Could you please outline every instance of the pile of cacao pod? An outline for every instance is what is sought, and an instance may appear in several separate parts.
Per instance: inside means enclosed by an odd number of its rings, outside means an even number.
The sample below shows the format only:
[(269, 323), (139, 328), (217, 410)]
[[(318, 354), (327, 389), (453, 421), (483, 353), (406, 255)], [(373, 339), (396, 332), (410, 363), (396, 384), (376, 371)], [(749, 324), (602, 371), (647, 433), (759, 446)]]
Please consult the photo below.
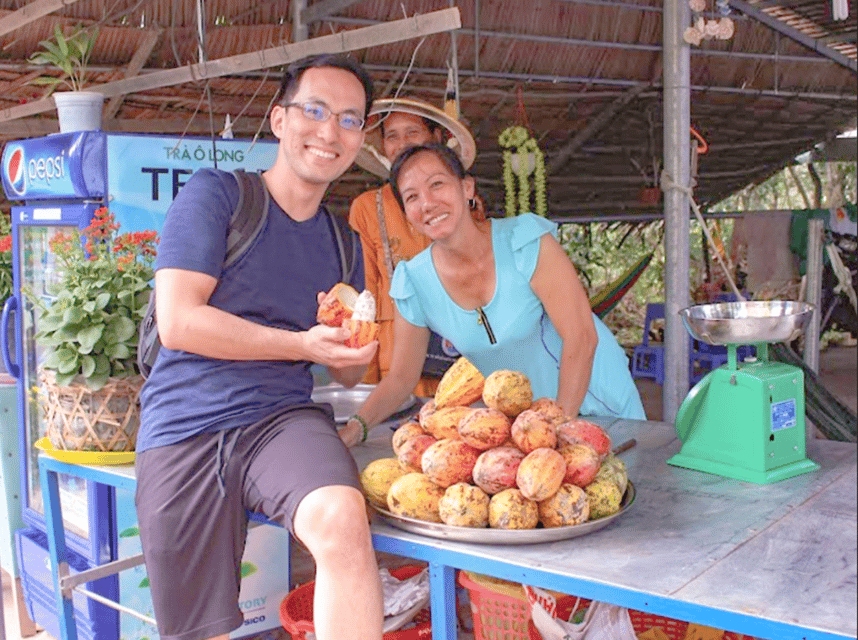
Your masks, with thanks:
[(395, 515), (455, 526), (512, 529), (569, 526), (608, 516), (619, 511), (628, 480), (624, 463), (611, 453), (611, 439), (600, 426), (582, 419), (565, 416), (561, 407), (548, 397), (534, 400), (530, 383), (524, 374), (509, 370), (495, 371), (486, 378), (463, 356), (449, 369), (440, 382), (434, 399), (423, 405), (416, 420), (406, 421), (396, 429), (391, 440), (396, 457), (373, 460), (361, 473), (361, 483), (368, 502)]

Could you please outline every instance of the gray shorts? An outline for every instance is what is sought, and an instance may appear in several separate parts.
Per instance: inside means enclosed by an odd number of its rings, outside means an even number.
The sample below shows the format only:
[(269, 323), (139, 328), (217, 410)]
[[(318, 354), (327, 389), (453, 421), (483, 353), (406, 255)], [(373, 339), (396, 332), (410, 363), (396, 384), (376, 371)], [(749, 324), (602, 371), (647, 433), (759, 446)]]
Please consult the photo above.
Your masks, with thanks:
[[(297, 406), (248, 427), (195, 436), (175, 444), (139, 452), (136, 458), (137, 488), (135, 498), (139, 528), (158, 628), (162, 640), (200, 640), (229, 632), (241, 626), (244, 618), (238, 606), (240, 568), (247, 532), (247, 511), (260, 512), (293, 532), (293, 517), (302, 498), (319, 487), (338, 485), (360, 487), (358, 472), (352, 455), (338, 436), (332, 414), (318, 406)], [(271, 558), (272, 564), (282, 563), (284, 570), (288, 559)]]

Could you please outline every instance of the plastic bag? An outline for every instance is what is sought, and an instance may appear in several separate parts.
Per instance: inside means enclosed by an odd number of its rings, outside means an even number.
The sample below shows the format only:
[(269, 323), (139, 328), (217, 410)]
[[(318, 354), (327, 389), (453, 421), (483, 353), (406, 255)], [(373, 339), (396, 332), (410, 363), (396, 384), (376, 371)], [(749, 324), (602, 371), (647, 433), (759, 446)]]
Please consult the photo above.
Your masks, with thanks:
[[(399, 579), (392, 575), (387, 568), (380, 568), (379, 573), (382, 586), (384, 612), (383, 633), (396, 631), (406, 626), (416, 615), (419, 611), (428, 605), (430, 596), (429, 575), (426, 568), (408, 579)], [(305, 632), (306, 640), (316, 640), (315, 634), (311, 632)]]
[(622, 607), (603, 602), (594, 601), (589, 606), (582, 622), (578, 623), (564, 621), (555, 617), (556, 601), (549, 592), (526, 585), (525, 591), (531, 604), (531, 614), (532, 622), (544, 640), (637, 640), (627, 608)]
[(383, 633), (398, 630), (414, 618), (416, 614), (428, 604), (430, 595), (428, 570), (424, 569), (417, 574), (409, 578), (401, 580), (391, 575), (386, 567), (379, 570), (384, 600), (384, 620)]

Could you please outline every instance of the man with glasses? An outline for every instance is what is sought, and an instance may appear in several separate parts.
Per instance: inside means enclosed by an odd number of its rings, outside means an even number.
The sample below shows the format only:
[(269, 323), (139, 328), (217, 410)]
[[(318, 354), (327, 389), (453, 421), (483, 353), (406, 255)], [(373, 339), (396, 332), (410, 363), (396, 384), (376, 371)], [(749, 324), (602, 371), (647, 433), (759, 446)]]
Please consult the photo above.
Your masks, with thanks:
[[(198, 640), (225, 636), (244, 622), (238, 603), (241, 561), (247, 530), (247, 510), (261, 513), (287, 527), (308, 549), (316, 562), (314, 621), (317, 640), (379, 640), (382, 636), (382, 595), (356, 464), (337, 432), (329, 405), (312, 404), (311, 362), (325, 365), (334, 379), (349, 387), (359, 381), (378, 346), (375, 342), (357, 350), (343, 346), (349, 331), (315, 324), (319, 296), (342, 277), (332, 227), (320, 203), (330, 183), (350, 167), (362, 143), (364, 120), (373, 99), (373, 85), (364, 68), (345, 56), (325, 56), (302, 59), (287, 68), (269, 123), (279, 142), (275, 163), (262, 177), (271, 199), (267, 224), (249, 250), (233, 265), (223, 268), (229, 219), (238, 201), (238, 184), (234, 174), (213, 169), (199, 170), (179, 192), (167, 215), (156, 265), (158, 328), (162, 347), (141, 395), (141, 424), (136, 455), (138, 519), (159, 634), (163, 640)], [(359, 259), (351, 285), (363, 289), (363, 265)]]

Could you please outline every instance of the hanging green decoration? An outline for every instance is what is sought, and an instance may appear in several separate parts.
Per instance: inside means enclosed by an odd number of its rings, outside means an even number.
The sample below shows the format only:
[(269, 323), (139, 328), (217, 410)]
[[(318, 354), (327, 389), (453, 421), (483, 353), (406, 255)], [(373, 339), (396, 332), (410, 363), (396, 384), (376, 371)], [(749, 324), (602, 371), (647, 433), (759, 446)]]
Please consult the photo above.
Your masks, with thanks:
[[(510, 217), (525, 212), (532, 212), (544, 217), (547, 211), (546, 184), (544, 158), (536, 140), (531, 136), (525, 127), (516, 125), (507, 128), (499, 135), (499, 143), (503, 149), (503, 171), (505, 190), (506, 215)], [(533, 179), (533, 203), (531, 206), (531, 175)]]

